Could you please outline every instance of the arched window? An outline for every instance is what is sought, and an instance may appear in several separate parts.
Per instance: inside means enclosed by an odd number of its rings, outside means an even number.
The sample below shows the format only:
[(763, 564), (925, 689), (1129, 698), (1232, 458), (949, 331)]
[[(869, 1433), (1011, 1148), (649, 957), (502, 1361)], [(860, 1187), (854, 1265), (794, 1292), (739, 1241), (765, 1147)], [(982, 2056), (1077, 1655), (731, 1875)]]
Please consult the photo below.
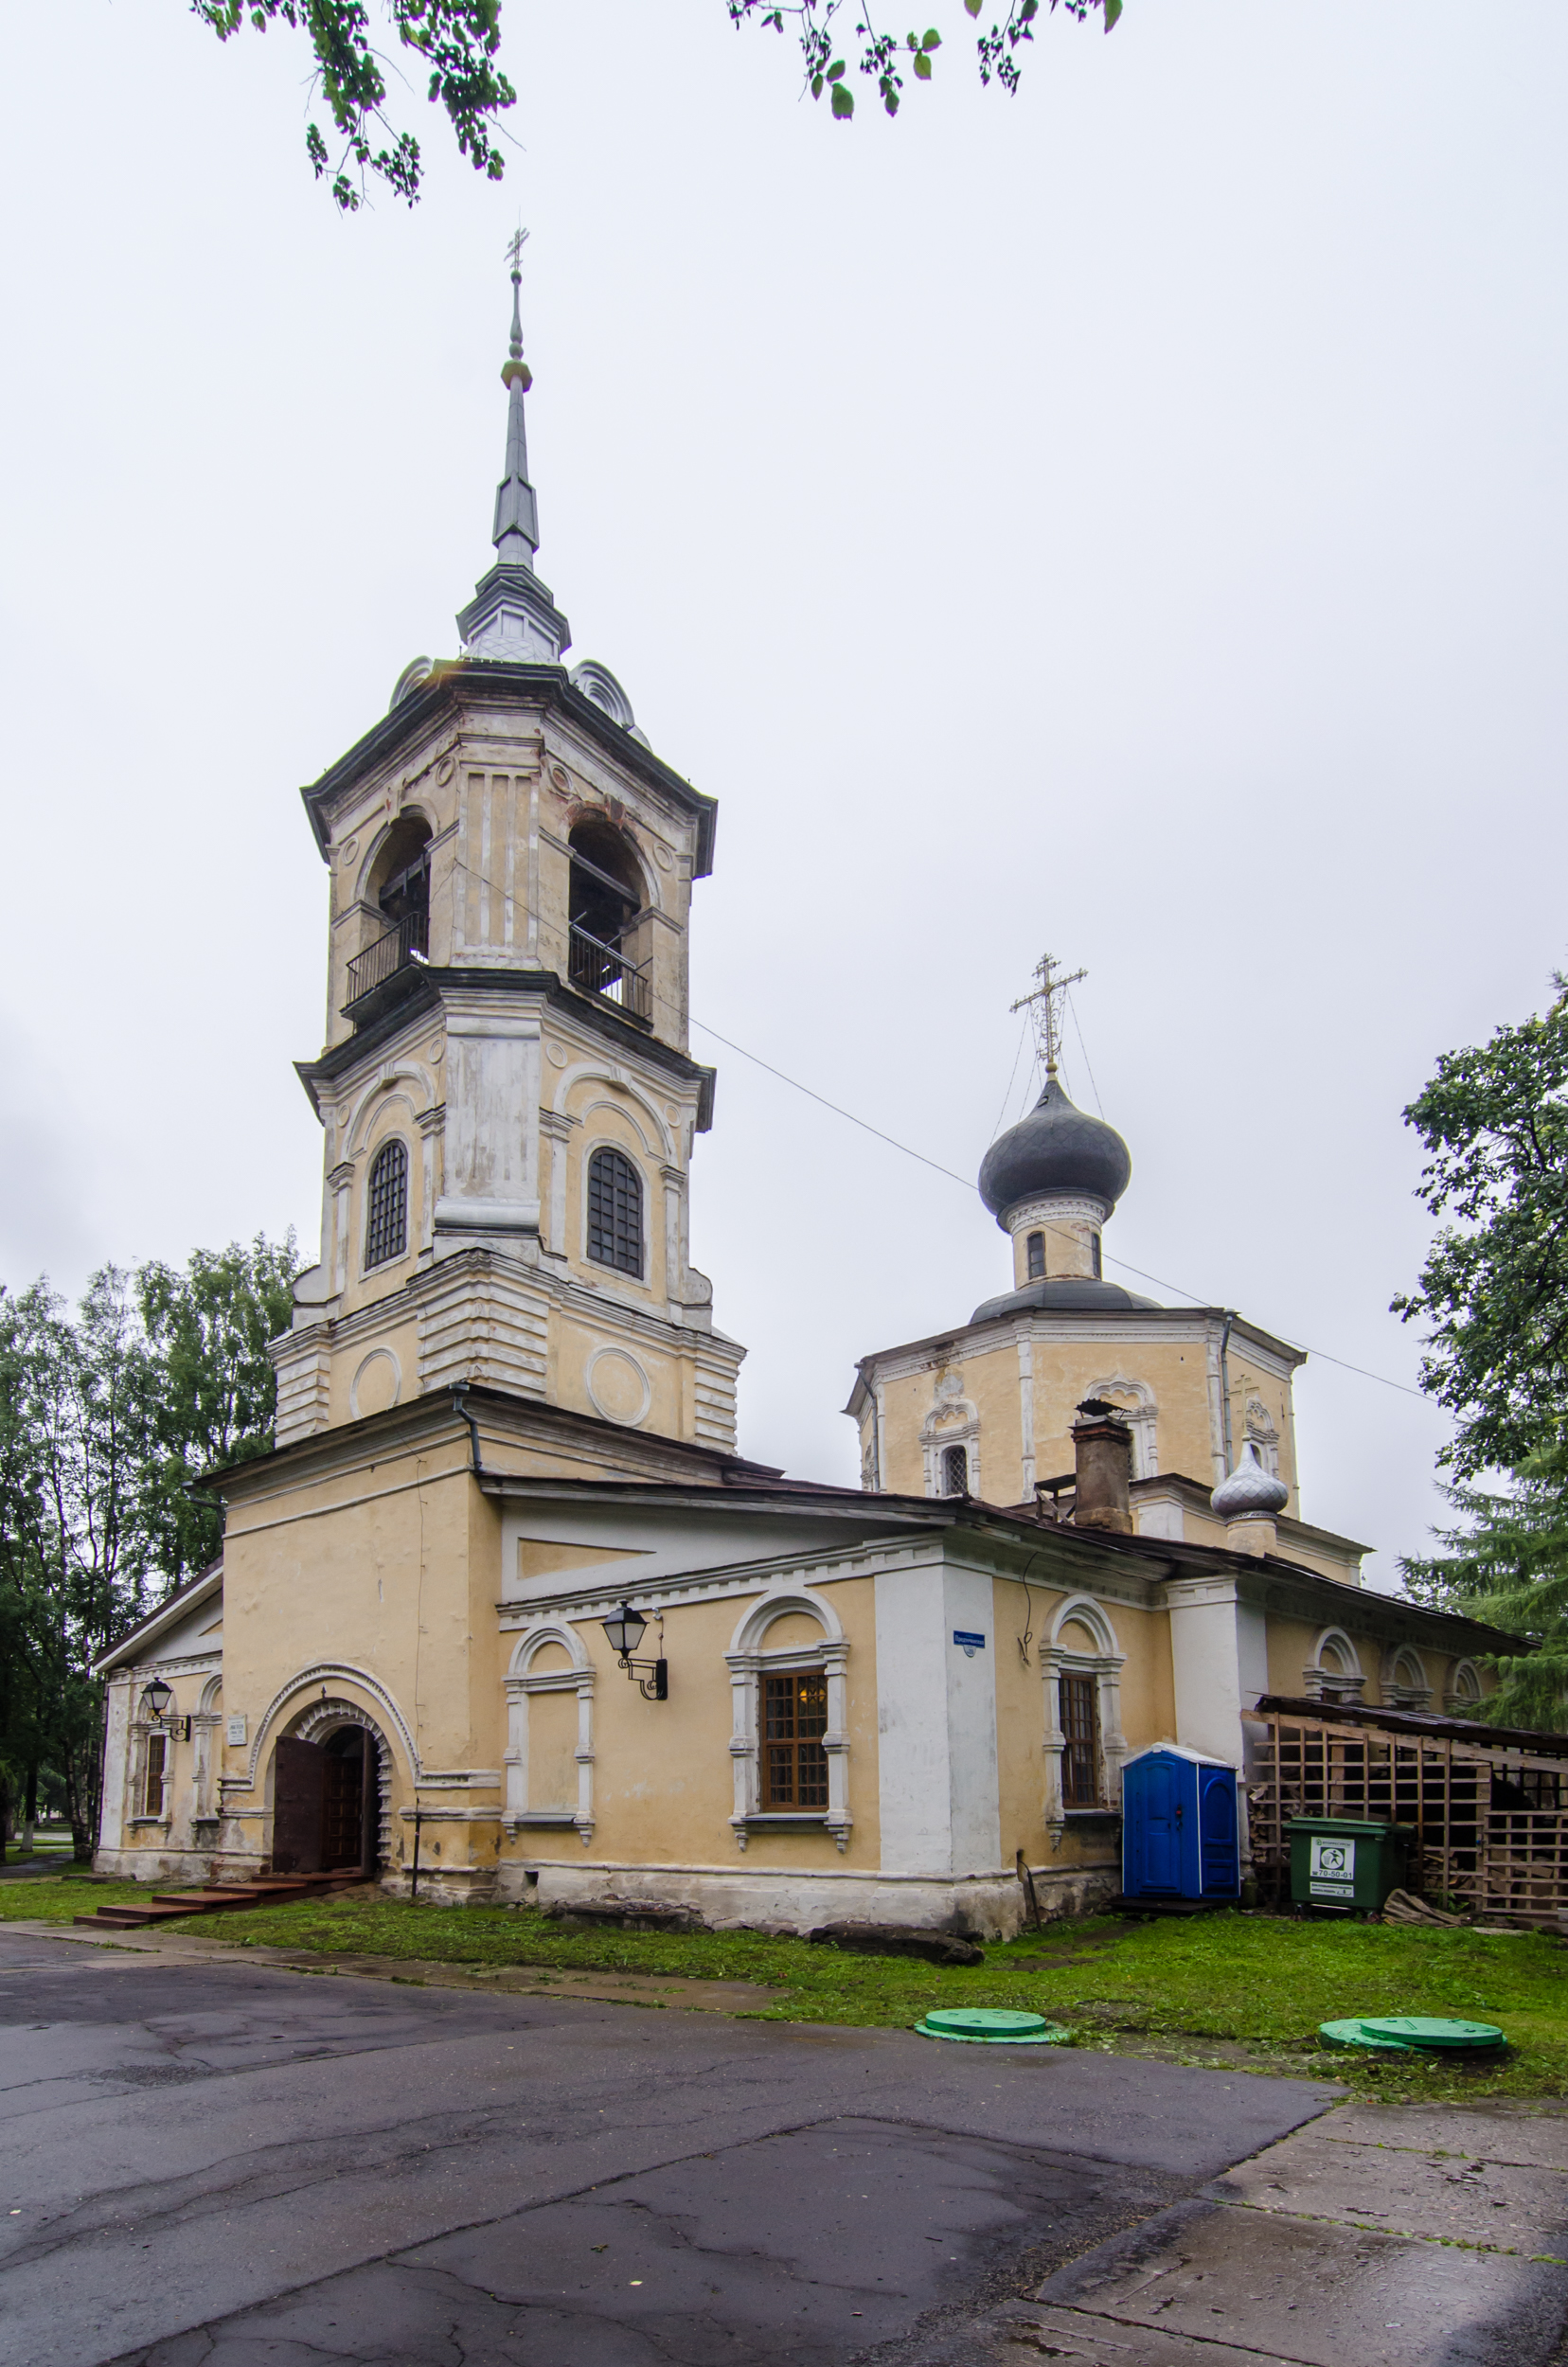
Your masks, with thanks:
[(1101, 1237), (1097, 1231), (1091, 1236), (1091, 1254), (1093, 1277), (1096, 1279), (1102, 1279), (1102, 1255)]
[(1026, 1242), (1027, 1274), (1028, 1279), (1043, 1278), (1046, 1272), (1044, 1237), (1042, 1232), (1036, 1231), (1029, 1234)]
[(968, 1450), (962, 1445), (954, 1445), (944, 1449), (942, 1455), (943, 1494), (950, 1496), (963, 1496), (969, 1493)]
[(632, 1162), (616, 1148), (603, 1147), (592, 1153), (588, 1180), (588, 1258), (641, 1278), (644, 1268), (641, 1179)]
[(402, 1255), (406, 1247), (408, 1163), (406, 1148), (401, 1140), (395, 1138), (382, 1146), (371, 1166), (368, 1187), (365, 1263), (366, 1270)]

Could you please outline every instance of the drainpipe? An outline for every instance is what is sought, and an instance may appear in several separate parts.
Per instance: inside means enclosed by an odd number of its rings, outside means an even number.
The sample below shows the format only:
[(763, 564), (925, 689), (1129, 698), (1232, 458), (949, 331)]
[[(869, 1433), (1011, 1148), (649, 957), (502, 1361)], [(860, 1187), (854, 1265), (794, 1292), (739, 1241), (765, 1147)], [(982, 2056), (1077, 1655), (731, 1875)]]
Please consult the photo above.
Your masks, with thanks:
[(466, 1420), (470, 1432), (472, 1458), (471, 1469), (474, 1476), (481, 1478), (484, 1474), (479, 1435), (476, 1421), (468, 1401), (467, 1384), (463, 1384), (454, 1390), (453, 1398), (454, 1411), (459, 1419)]

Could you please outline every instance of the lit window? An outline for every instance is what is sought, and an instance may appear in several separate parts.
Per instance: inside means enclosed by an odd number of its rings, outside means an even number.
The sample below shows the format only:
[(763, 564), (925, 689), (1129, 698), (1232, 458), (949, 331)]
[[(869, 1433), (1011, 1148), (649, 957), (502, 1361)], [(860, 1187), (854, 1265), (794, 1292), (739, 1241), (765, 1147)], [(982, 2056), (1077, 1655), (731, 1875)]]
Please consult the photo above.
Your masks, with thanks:
[(367, 1269), (402, 1255), (406, 1245), (408, 1160), (406, 1148), (400, 1139), (387, 1142), (377, 1154), (369, 1177), (365, 1263)]
[(588, 1232), (587, 1254), (591, 1259), (641, 1278), (643, 1270), (642, 1183), (631, 1161), (615, 1148), (600, 1148), (591, 1157), (588, 1180)]
[(1094, 1677), (1063, 1675), (1060, 1678), (1060, 1726), (1065, 1739), (1060, 1769), (1063, 1807), (1093, 1807), (1098, 1805), (1098, 1743), (1097, 1687)]
[(168, 1737), (161, 1733), (149, 1735), (145, 1770), (143, 1812), (147, 1817), (160, 1818), (164, 1815), (167, 1766)]
[(1029, 1279), (1043, 1278), (1046, 1272), (1044, 1237), (1042, 1232), (1034, 1232), (1029, 1235), (1026, 1241), (1027, 1275)]
[(763, 1809), (826, 1810), (829, 1801), (827, 1757), (821, 1740), (827, 1727), (827, 1677), (820, 1670), (766, 1676), (764, 1682), (764, 1730), (761, 1776)]
[(969, 1478), (967, 1450), (963, 1445), (953, 1445), (943, 1450), (941, 1463), (943, 1494), (949, 1496), (966, 1496), (969, 1491)]

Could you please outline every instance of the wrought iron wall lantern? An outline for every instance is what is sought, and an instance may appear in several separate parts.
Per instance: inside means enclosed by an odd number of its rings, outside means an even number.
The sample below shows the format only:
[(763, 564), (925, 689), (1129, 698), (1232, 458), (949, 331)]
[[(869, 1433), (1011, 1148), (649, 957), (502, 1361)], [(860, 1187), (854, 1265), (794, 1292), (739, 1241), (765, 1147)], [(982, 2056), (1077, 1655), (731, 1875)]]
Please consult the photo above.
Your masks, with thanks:
[(647, 1700), (666, 1700), (668, 1697), (668, 1663), (663, 1652), (663, 1615), (657, 1614), (660, 1650), (653, 1660), (637, 1660), (633, 1656), (649, 1624), (646, 1617), (624, 1602), (615, 1613), (600, 1623), (618, 1662)]
[(143, 1715), (170, 1737), (190, 1740), (191, 1719), (189, 1716), (170, 1715), (173, 1691), (162, 1678), (154, 1677), (144, 1689), (141, 1703)]

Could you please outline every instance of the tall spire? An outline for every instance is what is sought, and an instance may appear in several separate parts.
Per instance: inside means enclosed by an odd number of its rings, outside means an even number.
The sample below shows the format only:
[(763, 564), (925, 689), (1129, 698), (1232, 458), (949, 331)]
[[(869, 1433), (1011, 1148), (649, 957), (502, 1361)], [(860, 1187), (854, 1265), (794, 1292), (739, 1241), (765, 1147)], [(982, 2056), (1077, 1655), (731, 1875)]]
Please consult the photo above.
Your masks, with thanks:
[(524, 358), (520, 303), (522, 248), (529, 235), (521, 225), (508, 247), (513, 299), (509, 357), (500, 373), (508, 392), (508, 415), (505, 475), (497, 489), (492, 539), (501, 563), (531, 567), (539, 543), (536, 496), (528, 478), (524, 399), (533, 381)]
[(509, 395), (505, 472), (496, 492), (492, 537), (497, 561), (476, 586), (474, 598), (456, 619), (466, 657), (511, 663), (556, 664), (570, 642), (570, 629), (533, 567), (539, 542), (536, 495), (527, 474), (525, 398), (533, 379), (524, 357), (521, 313), (521, 256), (528, 235), (521, 225), (507, 248), (513, 298), (509, 353), (500, 374)]

